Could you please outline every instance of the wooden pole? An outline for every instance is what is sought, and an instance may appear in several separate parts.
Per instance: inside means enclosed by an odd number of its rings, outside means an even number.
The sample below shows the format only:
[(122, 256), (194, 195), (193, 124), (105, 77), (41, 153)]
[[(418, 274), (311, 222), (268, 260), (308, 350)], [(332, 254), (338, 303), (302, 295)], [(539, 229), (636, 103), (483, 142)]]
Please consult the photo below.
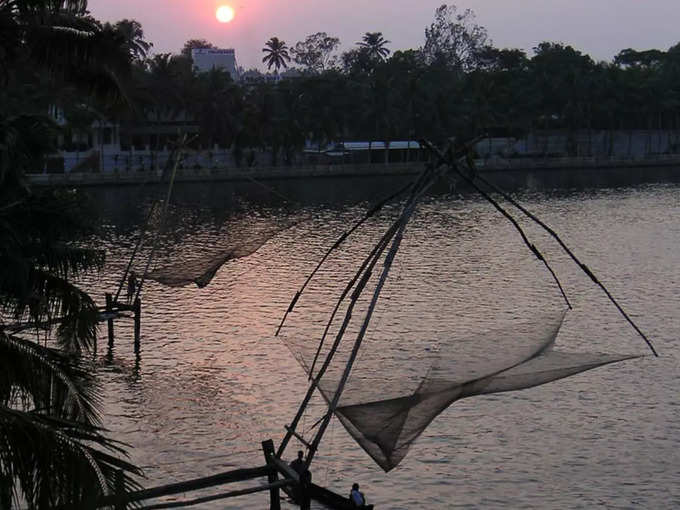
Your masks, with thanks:
[[(403, 209), (401, 215), (392, 225), (396, 230), (391, 236), (391, 246), (385, 257), (381, 274), (376, 285), (362, 324), (357, 336), (352, 350), (333, 398), (329, 405), (328, 413), (324, 417), (312, 443), (305, 461), (305, 465), (308, 470), (323, 436), (337, 407), (341, 396), (368, 327), (383, 287), (388, 277), (395, 256), (401, 244), (405, 230), (412, 216), (417, 204), (418, 199), (430, 188), (433, 183), (440, 165), (436, 165), (431, 169), (426, 169), (415, 183), (410, 196)], [(381, 239), (380, 249), (376, 252), (372, 262), (367, 267), (360, 283), (356, 288), (344, 320), (338, 333), (339, 338), (343, 336), (355, 304), (383, 251), (389, 244), (389, 237), (384, 243)]]
[(110, 317), (107, 319), (108, 339), (108, 345), (109, 349), (112, 349), (114, 345), (114, 332), (113, 309), (113, 301), (111, 293), (106, 293), (106, 310)]
[[(155, 510), (173, 508), (180, 508), (197, 505), (213, 501), (241, 496), (269, 490), (272, 488), (270, 484), (267, 485), (244, 489), (202, 497), (191, 500), (179, 502), (168, 502), (155, 504), (142, 507), (146, 510)], [(293, 481), (286, 479), (275, 482), (275, 488), (291, 485)]]
[(311, 510), (311, 473), (309, 469), (305, 469), (305, 471), (301, 474), (299, 486), (300, 490), (300, 510)]
[[(268, 482), (270, 485), (270, 510), (280, 510), (280, 494), (278, 486), (274, 486), (278, 479), (278, 472), (274, 469), (268, 474)], [(262, 442), (262, 446), (266, 463), (268, 465), (272, 465), (272, 460), (275, 456), (274, 445), (273, 441), (270, 439)]]
[[(232, 471), (206, 477), (179, 482), (148, 489), (144, 489), (137, 491), (123, 494), (125, 502), (134, 502), (166, 496), (184, 493), (225, 484), (249, 480), (267, 476), (274, 467), (268, 466), (261, 466), (263, 467), (239, 469)], [(98, 507), (110, 506), (116, 504), (116, 494), (104, 498), (98, 503)], [(297, 480), (292, 480), (283, 481), (282, 485), (297, 483)]]
[(139, 354), (140, 350), (140, 343), (141, 321), (141, 302), (140, 298), (136, 298), (134, 302), (134, 350), (135, 354)]

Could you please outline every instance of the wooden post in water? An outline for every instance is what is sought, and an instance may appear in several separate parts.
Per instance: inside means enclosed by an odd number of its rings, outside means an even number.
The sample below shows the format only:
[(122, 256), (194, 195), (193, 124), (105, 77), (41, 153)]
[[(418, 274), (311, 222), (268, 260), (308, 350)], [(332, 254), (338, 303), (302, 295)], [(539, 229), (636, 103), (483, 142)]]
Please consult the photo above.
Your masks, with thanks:
[[(274, 467), (272, 460), (275, 456), (274, 445), (273, 441), (270, 439), (262, 442), (262, 446), (266, 462), (269, 467), (270, 465), (272, 469), (268, 476), (268, 482), (270, 485), (274, 483), (278, 480), (278, 473)], [(280, 495), (278, 486), (270, 489), (270, 510), (280, 510)]]
[(141, 301), (138, 297), (134, 302), (134, 350), (135, 354), (139, 354), (140, 350), (140, 343), (141, 321)]
[(106, 299), (106, 311), (109, 316), (107, 320), (108, 338), (108, 345), (109, 349), (112, 349), (114, 345), (114, 332), (113, 309), (113, 298), (110, 293), (106, 293), (105, 297)]

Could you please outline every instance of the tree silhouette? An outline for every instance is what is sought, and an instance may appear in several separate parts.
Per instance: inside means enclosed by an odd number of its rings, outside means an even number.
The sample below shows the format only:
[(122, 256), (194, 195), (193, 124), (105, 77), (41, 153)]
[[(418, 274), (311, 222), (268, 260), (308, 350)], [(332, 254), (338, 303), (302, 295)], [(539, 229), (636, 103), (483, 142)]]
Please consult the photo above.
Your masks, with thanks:
[(135, 20), (124, 19), (113, 24), (114, 31), (115, 30), (124, 37), (125, 43), (125, 47), (133, 60), (144, 60), (146, 57), (149, 50), (153, 45), (152, 43), (148, 42), (144, 39), (144, 33), (141, 24)]
[(363, 37), (361, 42), (357, 43), (360, 47), (364, 49), (369, 57), (374, 60), (383, 61), (391, 51), (385, 46), (391, 42), (386, 40), (385, 40), (381, 32), (367, 32)]
[(265, 43), (265, 47), (261, 50), (266, 55), (262, 58), (262, 62), (267, 64), (268, 69), (274, 68), (278, 72), (281, 67), (287, 68), (287, 64), (290, 60), (286, 43), (277, 37), (272, 37)]

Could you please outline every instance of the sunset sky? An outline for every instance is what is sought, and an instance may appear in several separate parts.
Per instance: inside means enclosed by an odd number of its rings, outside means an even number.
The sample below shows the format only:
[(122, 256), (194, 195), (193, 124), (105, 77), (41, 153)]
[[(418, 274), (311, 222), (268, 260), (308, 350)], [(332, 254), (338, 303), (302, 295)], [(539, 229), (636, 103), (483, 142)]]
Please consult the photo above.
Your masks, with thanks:
[[(177, 52), (188, 38), (204, 38), (221, 48), (235, 47), (238, 64), (246, 68), (261, 67), (261, 49), (265, 41), (274, 35), (291, 45), (312, 33), (323, 31), (340, 38), (343, 50), (353, 46), (366, 31), (381, 31), (391, 43), (389, 47), (393, 50), (420, 47), (424, 42), (424, 28), (432, 22), (434, 10), (442, 4), (442, 0), (302, 0), (292, 1), (274, 0), (89, 0), (89, 10), (98, 18), (109, 22), (129, 17), (142, 23), (147, 39), (154, 43), (154, 52)], [(495, 45), (499, 47), (518, 47), (530, 51), (537, 43), (546, 40), (568, 43), (598, 59), (610, 60), (620, 49), (631, 47), (636, 49), (667, 48), (680, 41), (680, 0), (462, 0), (456, 3), (460, 9), (471, 8), (476, 12), (478, 23), (486, 27)], [(235, 19), (224, 25), (215, 19), (215, 9), (224, 3), (235, 9)]]

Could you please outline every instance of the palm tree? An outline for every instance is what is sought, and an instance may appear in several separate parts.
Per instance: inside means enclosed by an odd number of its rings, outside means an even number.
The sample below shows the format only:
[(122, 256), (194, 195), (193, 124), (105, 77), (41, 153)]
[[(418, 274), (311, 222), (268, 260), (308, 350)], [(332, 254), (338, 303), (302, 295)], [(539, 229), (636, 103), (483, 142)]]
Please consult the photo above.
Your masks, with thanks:
[(141, 24), (135, 20), (124, 19), (117, 22), (117, 23), (112, 27), (125, 38), (125, 45), (132, 59), (141, 61), (145, 59), (149, 50), (153, 45), (152, 43), (148, 42), (144, 39), (144, 33)]
[(391, 42), (386, 40), (385, 40), (381, 32), (367, 32), (363, 37), (361, 42), (357, 43), (359, 46), (365, 50), (370, 58), (379, 61), (384, 61), (391, 51), (385, 46)]
[(266, 55), (262, 58), (262, 62), (267, 64), (267, 68), (269, 69), (273, 66), (277, 72), (278, 72), (281, 67), (287, 68), (287, 64), (290, 60), (286, 43), (277, 37), (273, 37), (265, 43), (265, 47), (261, 50)]
[[(78, 194), (54, 191), (34, 195), (15, 194), (14, 200), (0, 210), (0, 313), (4, 319), (0, 324), (0, 473), (0, 507), (11, 508), (12, 501), (26, 500), (30, 508), (51, 508), (62, 505), (72, 508), (91, 507), (97, 499), (114, 491), (116, 470), (139, 473), (132, 465), (118, 457), (122, 452), (119, 445), (108, 439), (101, 428), (97, 407), (100, 398), (87, 367), (77, 353), (90, 348), (95, 340), (98, 311), (91, 298), (70, 281), (88, 270), (101, 267), (104, 257), (99, 251), (73, 246), (89, 230), (82, 219), (87, 217)], [(35, 341), (35, 337), (47, 338), (45, 346)], [(125, 484), (129, 490), (135, 485), (128, 477)], [(57, 334), (54, 340), (47, 339), (52, 331)]]
[(136, 485), (129, 476), (140, 472), (120, 457), (120, 445), (108, 439), (100, 425), (97, 409), (99, 395), (91, 375), (79, 354), (93, 347), (99, 313), (91, 298), (71, 282), (76, 276), (102, 266), (102, 253), (75, 245), (89, 230), (82, 220), (88, 217), (77, 194), (69, 192), (32, 193), (23, 182), (23, 172), (42, 166), (42, 158), (49, 152), (56, 129), (43, 102), (29, 102), (28, 90), (43, 91), (47, 89), (39, 77), (48, 75), (50, 88), (68, 85), (105, 97), (121, 97), (117, 79), (131, 63), (120, 36), (87, 15), (85, 0), (31, 0), (0, 0), (0, 80), (4, 81), (0, 91), (0, 508), (9, 508), (23, 500), (31, 509), (62, 507), (75, 508), (93, 507), (96, 501), (114, 489), (117, 469), (125, 470), (124, 485), (128, 490)]

